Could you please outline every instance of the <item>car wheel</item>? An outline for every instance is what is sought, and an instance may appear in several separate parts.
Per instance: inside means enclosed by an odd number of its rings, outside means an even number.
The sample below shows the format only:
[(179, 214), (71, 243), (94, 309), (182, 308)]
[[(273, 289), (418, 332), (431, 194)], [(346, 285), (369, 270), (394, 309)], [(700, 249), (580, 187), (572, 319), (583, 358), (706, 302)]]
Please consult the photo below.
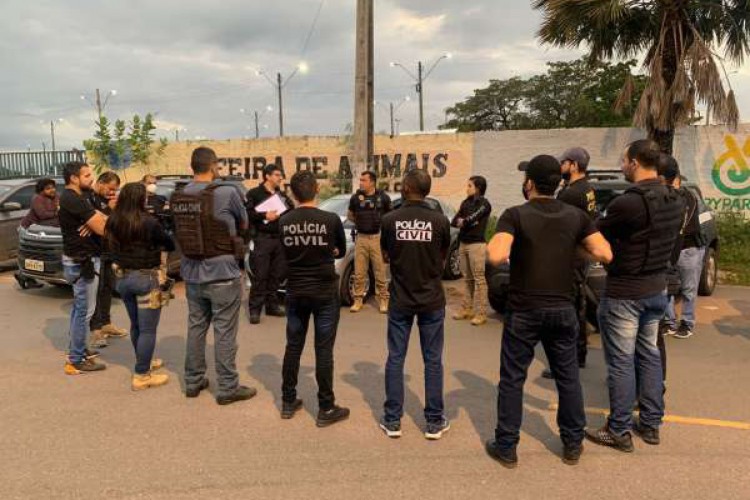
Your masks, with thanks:
[(716, 286), (718, 273), (718, 268), (715, 249), (711, 247), (708, 247), (705, 253), (702, 272), (701, 274), (698, 293), (702, 296), (711, 296), (713, 293)]
[(443, 275), (443, 279), (448, 280), (455, 280), (461, 278), (459, 250), (459, 243), (457, 238), (450, 247), (448, 257)]
[[(340, 301), (343, 306), (350, 306), (354, 301), (354, 266), (353, 262), (345, 268), (345, 270), (340, 282)], [(370, 272), (365, 278), (365, 301), (374, 294), (374, 275)]]

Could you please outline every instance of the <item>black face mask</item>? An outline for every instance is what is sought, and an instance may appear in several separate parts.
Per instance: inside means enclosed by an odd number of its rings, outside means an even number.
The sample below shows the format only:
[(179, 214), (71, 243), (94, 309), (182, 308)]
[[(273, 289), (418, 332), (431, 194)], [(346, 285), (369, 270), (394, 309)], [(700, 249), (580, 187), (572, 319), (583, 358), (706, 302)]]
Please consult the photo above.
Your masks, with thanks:
[(524, 199), (528, 201), (529, 199), (529, 194), (527, 190), (526, 189), (526, 183), (525, 181), (522, 185), (522, 192)]
[(567, 183), (570, 181), (571, 177), (571, 173), (569, 172), (565, 173), (562, 173), (562, 179)]

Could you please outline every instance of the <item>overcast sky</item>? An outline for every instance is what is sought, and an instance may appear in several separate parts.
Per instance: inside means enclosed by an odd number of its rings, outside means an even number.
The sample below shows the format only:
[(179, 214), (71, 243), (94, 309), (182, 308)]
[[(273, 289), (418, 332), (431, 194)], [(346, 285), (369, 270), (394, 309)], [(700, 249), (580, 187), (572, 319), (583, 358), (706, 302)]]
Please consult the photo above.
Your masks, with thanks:
[[(302, 60), (309, 66), (308, 74), (298, 74), (284, 87), (285, 135), (332, 135), (341, 133), (353, 119), (354, 41), (355, 0), (324, 0), (315, 28), (307, 39), (322, 0), (225, 0), (221, 2), (205, 0), (4, 0), (0, 29), (0, 150), (41, 149), (44, 140), (49, 148), (49, 121), (60, 119), (56, 136), (58, 149), (81, 147), (82, 140), (92, 135), (95, 112), (91, 102), (95, 88), (118, 91), (107, 103), (106, 116), (123, 119), (135, 113), (156, 112), (161, 135), (173, 137), (175, 128), (186, 129), (180, 137), (235, 138), (254, 135), (251, 119), (239, 113), (240, 108), (261, 110), (270, 105), (275, 110), (262, 117), (263, 135), (278, 134), (275, 89), (255, 72), (261, 69), (273, 77), (278, 70), (287, 77)], [(389, 129), (387, 103), (411, 97), (398, 111), (401, 132), (418, 129), (416, 97), (410, 77), (398, 68), (390, 68), (389, 61), (398, 61), (415, 72), (418, 59), (429, 65), (447, 51), (454, 56), (440, 63), (425, 84), (426, 128), (436, 128), (444, 119), (444, 109), (487, 84), (488, 79), (530, 75), (542, 71), (547, 61), (576, 59), (581, 53), (539, 46), (534, 37), (541, 17), (531, 9), (529, 0), (376, 0), (375, 98), (384, 105), (376, 108), (376, 132)], [(750, 68), (748, 64), (730, 76), (738, 95), (743, 122), (750, 112)]]

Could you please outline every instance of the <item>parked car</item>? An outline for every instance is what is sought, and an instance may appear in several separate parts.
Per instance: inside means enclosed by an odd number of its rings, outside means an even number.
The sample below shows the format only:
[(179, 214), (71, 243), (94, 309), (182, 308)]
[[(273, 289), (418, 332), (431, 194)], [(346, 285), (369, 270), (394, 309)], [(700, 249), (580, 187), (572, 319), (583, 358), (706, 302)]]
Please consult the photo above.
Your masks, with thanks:
[[(347, 239), (347, 250), (344, 257), (335, 261), (335, 268), (340, 280), (340, 298), (342, 305), (347, 306), (353, 304), (354, 276), (354, 245), (353, 232), (354, 224), (346, 218), (351, 194), (344, 194), (331, 197), (321, 203), (319, 208), (336, 214), (342, 219)], [(451, 244), (444, 272), (444, 279), (456, 279), (461, 276), (459, 267), (458, 248), (458, 229), (451, 227)], [(436, 210), (442, 213), (450, 220), (454, 217), (455, 211), (450, 205), (439, 199), (429, 196), (426, 201)], [(252, 287), (252, 257), (253, 249), (252, 242), (246, 258), (246, 263), (245, 267), (248, 274), (248, 286)], [(365, 291), (367, 298), (375, 293), (374, 278), (371, 270), (365, 280)], [(400, 193), (388, 193), (392, 201), (394, 209), (398, 209), (403, 201)], [(286, 283), (282, 283), (278, 294), (283, 295)]]
[[(704, 201), (701, 190), (695, 183), (686, 182), (682, 184), (697, 196), (700, 220), (709, 242), (704, 259), (699, 288), (699, 294), (703, 296), (710, 296), (714, 291), (717, 281), (720, 244), (716, 221), (711, 210)], [(604, 214), (609, 203), (615, 198), (626, 191), (632, 184), (626, 181), (619, 171), (595, 170), (589, 172), (589, 181), (595, 192), (598, 212)], [(507, 301), (509, 281), (509, 268), (507, 264), (495, 267), (488, 264), (486, 270), (488, 284), (490, 305), (498, 312), (503, 312)], [(606, 269), (600, 264), (596, 263), (590, 265), (585, 289), (587, 298), (587, 318), (592, 325), (597, 326), (596, 313), (606, 277)]]
[(18, 230), (21, 221), (28, 212), (35, 192), (36, 179), (26, 178), (20, 179), (0, 180), (0, 264), (11, 264), (17, 259), (19, 251), (19, 239)]

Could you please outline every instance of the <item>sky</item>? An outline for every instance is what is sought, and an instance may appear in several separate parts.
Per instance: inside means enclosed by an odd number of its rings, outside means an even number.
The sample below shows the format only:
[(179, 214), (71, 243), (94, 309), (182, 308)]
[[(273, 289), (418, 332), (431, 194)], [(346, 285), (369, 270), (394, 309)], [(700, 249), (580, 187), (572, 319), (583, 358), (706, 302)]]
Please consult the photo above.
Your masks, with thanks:
[[(285, 135), (339, 135), (353, 122), (355, 19), (355, 0), (223, 0), (128, 0), (4, 0), (0, 29), (0, 150), (39, 150), (50, 147), (50, 121), (55, 121), (56, 149), (80, 148), (83, 140), (93, 135), (96, 113), (93, 102), (96, 87), (107, 100), (105, 115), (112, 119), (155, 113), (158, 127), (156, 136), (188, 138), (229, 139), (255, 136), (252, 110), (261, 112), (261, 136), (278, 135), (277, 92), (262, 74), (275, 78), (277, 71), (283, 74)], [(401, 67), (391, 67), (390, 62), (398, 62), (413, 74), (420, 59), (429, 68), (446, 53), (452, 58), (440, 60), (424, 84), (426, 129), (434, 129), (445, 121), (444, 109), (486, 86), (489, 80), (542, 73), (547, 62), (579, 58), (583, 51), (540, 46), (535, 37), (541, 18), (527, 0), (377, 0), (375, 10), (375, 131), (389, 131), (388, 103), (395, 102), (400, 132), (418, 130), (418, 109), (414, 81)], [(732, 83), (737, 92), (741, 119), (750, 115), (750, 82), (750, 64), (729, 70)], [(288, 79), (303, 62), (308, 69)]]

